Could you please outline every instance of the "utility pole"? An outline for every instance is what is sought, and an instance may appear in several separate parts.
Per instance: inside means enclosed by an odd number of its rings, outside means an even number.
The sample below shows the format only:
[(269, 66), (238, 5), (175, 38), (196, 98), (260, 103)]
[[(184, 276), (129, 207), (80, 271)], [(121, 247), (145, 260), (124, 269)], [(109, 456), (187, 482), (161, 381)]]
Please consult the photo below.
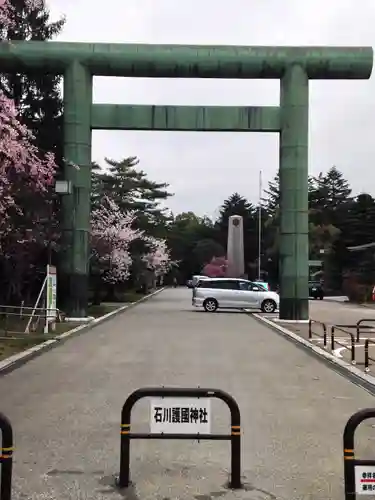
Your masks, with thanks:
[(258, 280), (261, 280), (261, 253), (262, 247), (261, 243), (262, 233), (262, 208), (261, 204), (262, 192), (262, 172), (260, 169), (259, 174), (259, 195), (258, 216)]

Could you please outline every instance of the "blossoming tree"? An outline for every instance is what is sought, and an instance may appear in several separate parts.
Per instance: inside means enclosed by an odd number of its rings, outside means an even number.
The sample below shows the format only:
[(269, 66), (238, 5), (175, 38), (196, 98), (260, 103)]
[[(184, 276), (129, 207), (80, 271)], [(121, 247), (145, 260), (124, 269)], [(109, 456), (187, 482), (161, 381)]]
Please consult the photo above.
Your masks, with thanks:
[(170, 257), (170, 253), (165, 240), (159, 239), (149, 236), (145, 236), (144, 240), (148, 249), (147, 253), (143, 257), (143, 259), (146, 264), (148, 269), (153, 271), (156, 277), (161, 276), (166, 274), (170, 269), (173, 264)]
[[(41, 153), (35, 145), (35, 137), (21, 122), (14, 101), (8, 98), (6, 94), (0, 90), (0, 248), (2, 256), (1, 274), (3, 291), (6, 286), (8, 294), (21, 295), (15, 289), (21, 289), (23, 283), (35, 277), (35, 260), (41, 252), (41, 248), (49, 246), (49, 238), (45, 234), (46, 225), (41, 222), (44, 213), (46, 220), (51, 218), (52, 214), (49, 207), (50, 197), (50, 189), (53, 185), (57, 167), (53, 153)], [(14, 4), (8, 0), (0, 0), (0, 24), (3, 29), (12, 29), (14, 25)], [(42, 0), (26, 0), (27, 5), (31, 8), (38, 8)]]
[[(19, 122), (17, 110), (13, 101), (0, 92), (0, 225), (0, 231), (5, 231), (10, 208), (18, 211), (20, 207), (15, 207), (15, 194), (22, 185), (29, 192), (44, 192), (53, 182), (56, 169), (55, 159), (52, 153), (41, 154), (33, 143), (34, 137), (30, 131)], [(0, 23), (4, 26), (11, 26), (12, 22), (11, 14), (13, 7), (9, 0), (0, 0)], [(41, 0), (27, 0), (30, 5), (37, 6)]]
[[(13, 25), (12, 12), (14, 8), (10, 1), (11, 0), (0, 0), (0, 24), (5, 27), (12, 27)], [(43, 4), (43, 0), (25, 0), (25, 4), (30, 8), (38, 9)]]
[[(92, 250), (92, 269), (93, 275), (99, 275), (104, 282), (114, 285), (124, 283), (130, 276), (132, 272), (144, 276), (133, 276), (133, 282), (152, 285), (153, 278), (161, 276), (168, 272), (172, 264), (166, 242), (151, 236), (146, 235), (144, 231), (134, 228), (136, 220), (135, 212), (123, 212), (114, 201), (105, 196), (99, 208), (92, 212), (91, 244)], [(140, 255), (132, 255), (131, 246), (138, 239), (138, 247), (141, 251)], [(142, 267), (136, 266), (134, 269), (135, 260), (143, 263)]]
[[(54, 183), (57, 166), (53, 154), (49, 153), (43, 154), (36, 148), (33, 134), (21, 123), (15, 104), (0, 89), (0, 248), (4, 254), (10, 254), (15, 263), (12, 267), (19, 269), (32, 268), (30, 257), (33, 253), (38, 253), (34, 246), (45, 246), (50, 244), (50, 240), (43, 232), (43, 224), (37, 208), (33, 207), (36, 194), (41, 203), (49, 201), (47, 195)], [(92, 213), (92, 222), (91, 241), (92, 251), (91, 260), (98, 265), (101, 278), (108, 283), (121, 283), (129, 278), (133, 261), (130, 249), (131, 243), (137, 239), (143, 241), (146, 251), (142, 258), (157, 276), (168, 272), (170, 259), (165, 241), (155, 239), (134, 228), (135, 214), (122, 212), (118, 206), (106, 197), (99, 208)], [(12, 0), (0, 0), (0, 23), (3, 28), (13, 28), (14, 22)], [(24, 0), (28, 6), (36, 9), (45, 4), (43, 0)]]
[(203, 275), (210, 277), (224, 277), (226, 276), (227, 266), (227, 261), (225, 257), (213, 257), (211, 261), (207, 264), (204, 267), (202, 271)]
[[(33, 144), (34, 136), (25, 126), (20, 123), (17, 110), (13, 101), (0, 92), (0, 236), (12, 230), (9, 219), (11, 215), (15, 213), (22, 216), (23, 209), (16, 202), (17, 195), (23, 191), (27, 193), (44, 193), (53, 182), (56, 169), (55, 159), (53, 153), (41, 154)], [(14, 8), (8, 0), (0, 0), (0, 22), (3, 26), (11, 27), (13, 21), (11, 14)], [(27, 0), (30, 5), (37, 6), (40, 0)]]
[(92, 212), (91, 242), (92, 250), (92, 258), (95, 259), (99, 266), (100, 273), (104, 281), (111, 283), (123, 282), (127, 280), (130, 274), (132, 259), (129, 249), (131, 243), (137, 239), (143, 238), (143, 232), (132, 227), (135, 221), (135, 215), (133, 212), (127, 213), (122, 212), (116, 203), (107, 197), (104, 197), (100, 207)]
[(32, 142), (33, 138), (32, 134), (19, 122), (13, 101), (0, 94), (0, 233), (4, 233), (11, 228), (9, 224), (9, 218), (15, 210), (19, 215), (22, 208), (16, 204), (16, 199), (22, 191), (29, 194), (46, 192), (49, 186), (53, 185), (56, 166), (52, 152), (41, 156)]

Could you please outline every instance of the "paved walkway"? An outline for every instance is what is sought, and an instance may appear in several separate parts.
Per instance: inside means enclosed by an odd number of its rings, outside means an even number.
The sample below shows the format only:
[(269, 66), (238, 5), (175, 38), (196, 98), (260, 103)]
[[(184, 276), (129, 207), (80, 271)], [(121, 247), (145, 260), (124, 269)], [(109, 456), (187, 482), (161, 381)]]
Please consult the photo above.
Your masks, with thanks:
[[(374, 398), (244, 313), (208, 313), (192, 311), (190, 306), (191, 292), (185, 289), (171, 289), (95, 329), (71, 340), (0, 379), (0, 407), (12, 420), (16, 436), (14, 500), (105, 500), (191, 499), (202, 500), (227, 499), (342, 500), (342, 431), (347, 418), (358, 409), (374, 405)], [(246, 489), (237, 493), (229, 492), (223, 485), (227, 482), (229, 461), (229, 444), (225, 442), (133, 441), (131, 471), (135, 487), (123, 494), (115, 490), (113, 477), (119, 466), (119, 427), (121, 406), (127, 395), (136, 388), (149, 385), (210, 386), (228, 391), (238, 400), (242, 414), (243, 442), (243, 471)], [(145, 400), (134, 412), (134, 431), (148, 431), (149, 408)], [(225, 406), (213, 405), (215, 413), (214, 429), (218, 432), (228, 430), (229, 420)], [(372, 456), (375, 431), (369, 424), (361, 432), (364, 458)]]

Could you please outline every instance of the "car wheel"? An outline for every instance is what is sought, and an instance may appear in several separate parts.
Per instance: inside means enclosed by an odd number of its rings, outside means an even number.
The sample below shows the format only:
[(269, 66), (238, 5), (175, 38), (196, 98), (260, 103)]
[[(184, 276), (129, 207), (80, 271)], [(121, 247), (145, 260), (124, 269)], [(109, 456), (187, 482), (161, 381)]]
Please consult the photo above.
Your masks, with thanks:
[(218, 303), (215, 299), (209, 298), (204, 301), (203, 306), (206, 312), (214, 312), (216, 311), (218, 307)]
[(322, 299), (323, 301), (324, 296), (322, 295), (319, 297), (321, 301)]
[(275, 302), (272, 300), (266, 300), (262, 303), (261, 308), (262, 312), (267, 313), (272, 313), (276, 310), (277, 306)]

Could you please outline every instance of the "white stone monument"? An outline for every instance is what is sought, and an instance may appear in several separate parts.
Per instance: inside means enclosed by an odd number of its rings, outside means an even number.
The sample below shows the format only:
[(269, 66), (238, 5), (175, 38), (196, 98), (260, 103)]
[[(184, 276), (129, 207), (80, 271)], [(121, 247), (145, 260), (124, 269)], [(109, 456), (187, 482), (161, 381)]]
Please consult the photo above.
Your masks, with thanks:
[(228, 263), (227, 272), (227, 277), (243, 277), (245, 272), (244, 257), (244, 245), (243, 222), (243, 216), (235, 215), (230, 217), (229, 216), (228, 227), (227, 254)]

